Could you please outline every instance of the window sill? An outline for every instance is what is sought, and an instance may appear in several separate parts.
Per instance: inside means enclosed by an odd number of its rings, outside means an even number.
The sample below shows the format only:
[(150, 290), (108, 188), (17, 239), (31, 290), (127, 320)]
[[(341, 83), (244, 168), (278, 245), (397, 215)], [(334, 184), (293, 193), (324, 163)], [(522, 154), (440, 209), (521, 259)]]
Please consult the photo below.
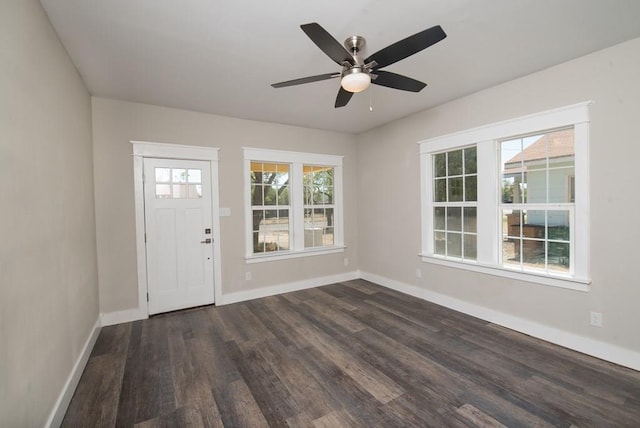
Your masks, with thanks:
[(568, 289), (585, 292), (589, 292), (589, 285), (591, 281), (587, 279), (579, 279), (572, 277), (559, 275), (555, 276), (540, 274), (533, 272), (526, 272), (490, 265), (485, 265), (474, 262), (457, 260), (451, 260), (432, 255), (420, 254), (422, 261), (429, 263), (461, 269), (502, 277), (544, 285)]
[(344, 252), (346, 246), (335, 246), (333, 247), (325, 247), (314, 249), (307, 249), (300, 251), (290, 252), (286, 252), (264, 255), (253, 255), (244, 257), (246, 264), (267, 262), (313, 256), (331, 254)]

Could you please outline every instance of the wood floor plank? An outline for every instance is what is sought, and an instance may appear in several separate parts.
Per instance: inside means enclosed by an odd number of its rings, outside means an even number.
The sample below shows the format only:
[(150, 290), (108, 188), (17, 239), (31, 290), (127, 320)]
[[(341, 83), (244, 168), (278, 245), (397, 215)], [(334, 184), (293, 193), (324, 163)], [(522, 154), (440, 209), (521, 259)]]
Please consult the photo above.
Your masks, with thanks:
[(475, 407), (469, 404), (465, 404), (455, 411), (461, 415), (467, 420), (473, 424), (473, 426), (491, 428), (508, 428), (485, 413), (481, 411)]
[(118, 409), (118, 402), (127, 354), (127, 350), (131, 329), (131, 324), (121, 324), (103, 328), (89, 359), (74, 395), (83, 398), (72, 400), (67, 411), (68, 416), (64, 420), (62, 426), (67, 427), (89, 426), (108, 427), (115, 425)]
[(571, 351), (458, 312), (364, 281), (356, 280), (219, 307), (212, 306), (156, 316), (140, 321), (102, 329), (63, 422), (64, 427), (257, 427), (267, 426), (336, 427), (531, 427), (638, 427), (640, 419), (640, 373)]
[[(296, 415), (300, 410), (283, 380), (259, 351), (258, 347), (264, 348), (267, 342), (256, 343), (245, 343), (242, 347), (227, 343), (227, 348), (243, 379), (251, 391), (265, 419), (270, 426), (284, 426), (287, 419)], [(274, 343), (278, 339), (271, 339)]]
[(166, 330), (166, 318), (156, 318), (143, 322), (134, 323), (127, 357), (118, 407), (118, 415), (116, 424), (120, 426), (129, 426), (175, 410), (175, 401)]
[(298, 308), (294, 308), (294, 312), (287, 313), (296, 325), (294, 328), (301, 332), (305, 337), (309, 344), (332, 360), (340, 369), (366, 390), (381, 403), (385, 403), (395, 398), (405, 391), (394, 382), (394, 381), (366, 363), (353, 357), (346, 349), (337, 345), (330, 335), (322, 331), (323, 324), (319, 326), (305, 322), (305, 316), (310, 316), (309, 312)]

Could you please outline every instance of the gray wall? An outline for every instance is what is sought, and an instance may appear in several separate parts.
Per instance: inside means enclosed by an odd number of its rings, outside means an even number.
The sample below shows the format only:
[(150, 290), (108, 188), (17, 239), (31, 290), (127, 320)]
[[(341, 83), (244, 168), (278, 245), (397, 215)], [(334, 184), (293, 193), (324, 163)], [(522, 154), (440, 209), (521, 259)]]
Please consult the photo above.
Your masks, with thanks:
[(0, 1), (0, 204), (0, 427), (23, 427), (44, 425), (98, 318), (98, 302), (93, 187), (90, 96), (51, 27), (39, 2), (35, 0)]
[[(640, 200), (637, 196), (640, 133), (637, 122), (640, 117), (640, 38), (483, 91), (400, 120), (358, 136), (358, 189), (360, 270), (367, 272), (537, 323), (640, 352), (640, 309), (640, 288), (637, 270), (640, 239), (640, 227), (636, 217), (640, 207)], [(591, 274), (593, 281), (590, 292), (586, 293), (527, 283), (420, 262), (420, 195), (418, 141), (483, 125), (589, 100), (596, 101), (591, 108), (590, 173)], [(602, 311), (604, 322), (603, 328), (590, 327), (589, 310)], [(381, 167), (386, 169), (384, 182), (379, 180)], [(421, 279), (416, 278), (417, 267), (424, 271)]]
[[(231, 216), (221, 218), (222, 293), (226, 294), (348, 272), (357, 268), (358, 258), (357, 244), (356, 193), (357, 162), (355, 137), (351, 135), (219, 116), (93, 97), (93, 125), (96, 213), (101, 312), (109, 313), (138, 307), (137, 287), (132, 147), (130, 140), (219, 147), (219, 172), (220, 206), (231, 208)], [(241, 147), (252, 147), (340, 155), (344, 156), (344, 211), (346, 252), (342, 253), (252, 264), (245, 264), (243, 151)], [(250, 281), (245, 280), (245, 271), (253, 273)], [(351, 265), (344, 267), (343, 258), (348, 257)]]

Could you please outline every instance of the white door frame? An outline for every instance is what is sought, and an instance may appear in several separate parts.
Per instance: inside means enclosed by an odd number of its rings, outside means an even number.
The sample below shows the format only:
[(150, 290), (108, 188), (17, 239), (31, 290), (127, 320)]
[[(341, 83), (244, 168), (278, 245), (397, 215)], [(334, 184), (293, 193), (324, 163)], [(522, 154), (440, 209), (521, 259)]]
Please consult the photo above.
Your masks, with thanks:
[(147, 289), (148, 291), (145, 234), (144, 189), (143, 178), (144, 158), (161, 158), (209, 161), (211, 170), (211, 191), (213, 240), (214, 296), (215, 302), (219, 304), (222, 300), (221, 285), (220, 221), (219, 216), (218, 156), (219, 148), (214, 147), (194, 146), (137, 141), (130, 141), (133, 147), (135, 208), (136, 242), (138, 286), (138, 312), (141, 318), (148, 318)]

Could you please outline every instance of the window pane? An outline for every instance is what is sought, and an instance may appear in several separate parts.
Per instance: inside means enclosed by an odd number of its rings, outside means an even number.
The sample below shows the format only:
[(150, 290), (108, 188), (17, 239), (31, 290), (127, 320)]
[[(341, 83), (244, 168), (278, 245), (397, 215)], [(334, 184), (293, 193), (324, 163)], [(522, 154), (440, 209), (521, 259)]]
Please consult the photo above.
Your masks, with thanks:
[(554, 240), (570, 241), (570, 218), (569, 220), (570, 212), (567, 210), (549, 210), (547, 213), (548, 235), (548, 239)]
[(168, 184), (156, 184), (156, 198), (161, 199), (171, 198), (171, 192), (170, 185)]
[(264, 240), (260, 239), (260, 235), (258, 231), (254, 232), (253, 233), (254, 253), (259, 253), (264, 252)]
[(186, 169), (173, 169), (171, 170), (172, 178), (172, 182), (175, 183), (186, 183), (187, 179), (186, 174)]
[(548, 269), (551, 270), (567, 272), (570, 268), (570, 244), (568, 243), (548, 242)]
[(465, 201), (477, 201), (477, 176), (466, 176), (465, 179)]
[(446, 202), (447, 200), (447, 188), (446, 179), (437, 179), (436, 181), (435, 179), (434, 198), (434, 202)]
[(277, 168), (278, 165), (274, 163), (262, 163), (262, 180), (263, 184), (272, 184), (276, 178)]
[(186, 198), (188, 197), (187, 190), (187, 186), (184, 184), (173, 184), (172, 187), (173, 198)]
[(510, 265), (520, 265), (521, 243), (521, 239), (510, 238), (503, 240), (502, 244), (503, 250), (502, 261), (503, 259), (503, 264)]
[(303, 165), (303, 172), (304, 200), (305, 205), (318, 205), (333, 204), (334, 200), (333, 194), (334, 190), (333, 184), (334, 176), (334, 168), (326, 166), (319, 166)]
[(463, 177), (459, 177), (455, 178), (448, 178), (448, 201), (451, 202), (463, 201)]
[(454, 233), (448, 232), (447, 235), (447, 256), (456, 257), (462, 257), (462, 234), (458, 233)]
[(192, 199), (202, 198), (202, 185), (200, 184), (189, 184), (188, 187), (188, 197)]
[(515, 190), (516, 182), (514, 177), (503, 177), (502, 182), (502, 203), (514, 203), (514, 194)]
[(529, 203), (547, 203), (547, 170), (538, 168), (535, 169), (530, 167), (525, 177), (526, 183), (526, 190), (524, 202)]
[(435, 232), (434, 235), (434, 253), (440, 255), (446, 255), (446, 233), (444, 232)]
[(447, 231), (461, 231), (462, 221), (462, 207), (447, 207)]
[(517, 237), (521, 236), (521, 210), (503, 210), (502, 220), (503, 230), (503, 236)]
[(199, 169), (188, 169), (188, 182), (191, 183), (201, 183), (201, 170)]
[(325, 204), (332, 204), (332, 199), (333, 189), (330, 187), (316, 187), (314, 190), (313, 203), (318, 205)]
[(166, 183), (170, 182), (171, 175), (170, 172), (170, 168), (155, 168), (155, 181), (158, 182)]
[(273, 229), (273, 234), (275, 235), (274, 240), (278, 245), (279, 250), (289, 250), (289, 221), (288, 210), (278, 210), (278, 217)]
[(466, 259), (473, 260), (477, 260), (477, 235), (464, 234), (464, 258)]
[(545, 221), (546, 211), (542, 210), (523, 210), (522, 214), (523, 218), (522, 233), (522, 237), (544, 239), (546, 238)]
[(456, 150), (454, 151), (447, 152), (448, 164), (448, 171), (447, 175), (450, 176), (458, 175), (462, 175), (463, 171), (463, 167), (462, 150)]
[(433, 156), (434, 167), (434, 176), (437, 177), (442, 177), (446, 176), (446, 153), (441, 153)]
[(250, 166), (251, 168), (251, 183), (254, 184), (262, 183), (262, 163), (256, 162), (251, 162)]
[(264, 210), (264, 217), (260, 223), (260, 238), (264, 244), (264, 251), (268, 252), (279, 251), (278, 238), (280, 231), (279, 227), (278, 212), (277, 210)]
[(524, 202), (523, 196), (524, 188), (521, 184), (523, 182), (522, 147), (522, 139), (515, 139), (508, 141), (503, 141), (500, 145), (500, 152), (502, 167), (502, 199), (504, 203), (520, 203)]
[(334, 208), (328, 208), (324, 210), (325, 222), (323, 225), (323, 232), (322, 245), (325, 246), (334, 245)]
[(278, 190), (278, 204), (281, 205), (289, 205), (289, 187), (287, 186), (281, 186)]
[(445, 230), (445, 208), (443, 207), (435, 207), (434, 210), (434, 229), (439, 230)]
[(288, 164), (277, 164), (277, 169), (276, 167), (277, 172), (276, 181), (280, 184), (282, 184), (288, 180), (289, 178), (290, 165)]
[(464, 207), (464, 231), (468, 232), (477, 233), (477, 208), (473, 207)]
[(263, 188), (263, 193), (264, 197), (263, 202), (264, 205), (276, 205), (277, 200), (276, 199), (276, 192), (275, 188), (269, 185), (265, 185)]
[(569, 203), (575, 201), (575, 182), (574, 178), (575, 170), (573, 167), (573, 159), (571, 159), (571, 168), (565, 168), (549, 169), (549, 203)]
[(464, 149), (464, 174), (473, 174), (477, 173), (477, 150), (475, 146), (470, 148)]
[(256, 232), (260, 230), (260, 225), (262, 224), (262, 220), (264, 217), (264, 210), (253, 210), (253, 231)]
[(306, 209), (305, 214), (304, 240), (305, 248), (322, 246), (323, 228), (322, 222), (324, 217), (322, 213), (318, 213), (316, 210)]
[(259, 206), (263, 205), (264, 198), (263, 195), (263, 186), (258, 184), (259, 185), (256, 185), (252, 186), (252, 200), (251, 202), (253, 206)]
[(523, 239), (522, 242), (522, 262), (524, 267), (539, 269), (545, 268), (545, 262), (546, 242), (537, 240)]

